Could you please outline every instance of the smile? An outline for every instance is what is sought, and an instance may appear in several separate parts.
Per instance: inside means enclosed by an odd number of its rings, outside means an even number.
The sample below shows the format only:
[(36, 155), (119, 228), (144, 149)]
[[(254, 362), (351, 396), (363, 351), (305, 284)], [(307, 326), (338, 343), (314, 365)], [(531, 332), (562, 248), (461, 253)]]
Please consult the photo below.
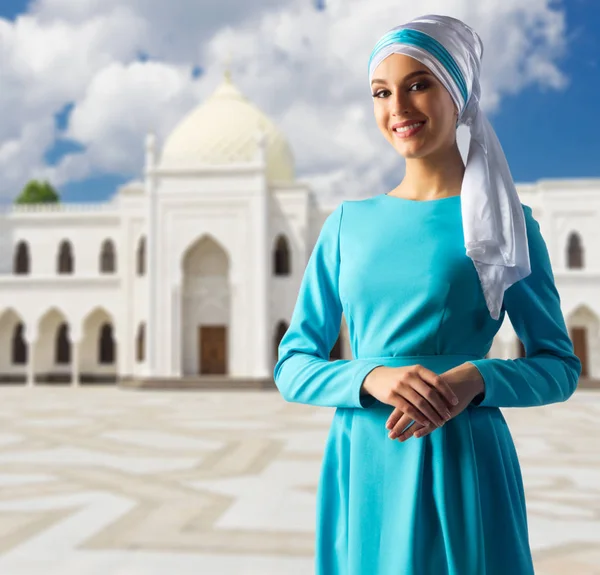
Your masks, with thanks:
[(396, 136), (402, 138), (407, 138), (412, 136), (419, 132), (423, 126), (424, 126), (425, 122), (419, 122), (408, 126), (398, 128), (393, 131)]

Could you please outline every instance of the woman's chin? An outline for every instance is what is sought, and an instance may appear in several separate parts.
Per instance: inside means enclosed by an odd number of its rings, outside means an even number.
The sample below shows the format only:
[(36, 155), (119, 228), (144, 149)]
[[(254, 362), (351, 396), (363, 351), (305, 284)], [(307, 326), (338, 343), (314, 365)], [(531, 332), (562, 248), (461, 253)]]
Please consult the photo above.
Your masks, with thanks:
[(426, 151), (422, 143), (414, 143), (398, 144), (398, 143), (394, 146), (398, 153), (407, 159), (419, 158), (426, 155)]

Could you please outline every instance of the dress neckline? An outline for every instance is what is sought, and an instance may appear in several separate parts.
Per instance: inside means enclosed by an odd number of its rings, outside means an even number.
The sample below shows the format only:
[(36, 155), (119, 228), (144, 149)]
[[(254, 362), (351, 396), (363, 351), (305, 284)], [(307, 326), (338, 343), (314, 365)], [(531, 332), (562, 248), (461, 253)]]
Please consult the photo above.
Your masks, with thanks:
[(397, 200), (401, 202), (404, 202), (412, 204), (419, 204), (436, 203), (457, 198), (461, 198), (461, 194), (428, 200), (414, 200), (397, 196), (393, 196), (388, 193), (384, 193), (380, 195), (388, 198), (392, 200)]

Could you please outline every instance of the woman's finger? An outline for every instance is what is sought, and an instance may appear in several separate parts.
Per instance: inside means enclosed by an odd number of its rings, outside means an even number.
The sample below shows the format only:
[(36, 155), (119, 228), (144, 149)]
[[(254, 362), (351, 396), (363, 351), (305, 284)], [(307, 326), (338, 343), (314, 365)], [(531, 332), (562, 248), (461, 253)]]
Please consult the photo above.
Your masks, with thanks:
[(438, 427), (444, 424), (444, 418), (439, 414), (437, 412), (429, 401), (416, 390), (423, 387), (429, 388), (418, 376), (408, 376), (407, 384), (402, 386), (399, 393), (430, 421)]
[(402, 416), (404, 413), (400, 408), (396, 407), (392, 412), (389, 417), (386, 423), (386, 429), (391, 430)]
[(415, 435), (421, 430), (430, 429), (432, 430), (437, 428), (430, 423), (426, 426), (422, 426), (421, 424), (415, 423), (402, 432), (398, 437), (398, 441), (403, 442), (405, 441), (414, 435)]
[(450, 405), (458, 405), (459, 399), (452, 389), (444, 379), (442, 376), (422, 366), (419, 366), (418, 371), (420, 377), (438, 391), (438, 393), (444, 397)]
[(414, 436), (416, 438), (421, 438), (433, 432), (437, 428), (430, 424), (426, 426), (422, 426), (421, 424), (416, 423), (410, 427), (403, 433), (398, 437), (398, 441), (402, 442)]
[(424, 414), (414, 405), (403, 396), (397, 392), (394, 392), (394, 399), (391, 401), (395, 407), (394, 413), (396, 413), (395, 418), (399, 419), (403, 414), (407, 414), (414, 420), (424, 424), (429, 421), (428, 417)]
[(429, 434), (433, 431), (434, 431), (434, 428), (428, 427), (421, 427), (415, 429), (413, 434), (415, 438), (421, 438)]
[[(406, 429), (411, 423), (413, 428), (415, 424), (419, 427), (423, 427), (422, 425), (412, 419), (407, 414), (402, 415), (402, 416), (391, 430), (389, 434), (390, 439), (394, 439), (401, 435)], [(430, 425), (430, 421), (426, 423)]]
[(424, 397), (427, 401), (436, 411), (445, 422), (451, 418), (451, 412), (443, 396), (433, 387), (428, 383), (419, 378), (414, 384), (414, 388), (420, 395)]

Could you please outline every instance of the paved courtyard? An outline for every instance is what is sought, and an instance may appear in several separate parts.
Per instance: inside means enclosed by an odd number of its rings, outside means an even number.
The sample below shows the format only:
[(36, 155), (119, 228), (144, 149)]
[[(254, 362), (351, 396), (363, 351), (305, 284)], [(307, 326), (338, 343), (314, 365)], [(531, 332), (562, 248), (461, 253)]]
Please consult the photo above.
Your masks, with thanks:
[[(59, 386), (31, 388), (0, 387), (0, 574), (13, 575), (311, 575), (314, 531), (314, 501), (323, 447), (333, 410), (287, 403), (274, 391), (199, 392), (195, 391), (145, 391), (100, 387), (73, 389)], [(536, 575), (600, 575), (600, 391), (579, 390), (568, 403), (521, 410), (504, 410), (521, 458), (528, 502), (531, 543), (535, 552)]]

